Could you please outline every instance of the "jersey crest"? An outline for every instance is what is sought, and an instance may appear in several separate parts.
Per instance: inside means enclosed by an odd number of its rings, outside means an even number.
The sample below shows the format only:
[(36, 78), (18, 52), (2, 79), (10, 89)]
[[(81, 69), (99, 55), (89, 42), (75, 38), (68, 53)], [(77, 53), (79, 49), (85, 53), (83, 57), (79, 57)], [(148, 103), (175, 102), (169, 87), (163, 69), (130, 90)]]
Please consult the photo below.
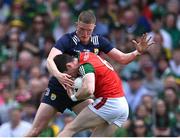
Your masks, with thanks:
[(98, 48), (94, 48), (94, 52), (97, 56), (99, 52), (99, 49)]

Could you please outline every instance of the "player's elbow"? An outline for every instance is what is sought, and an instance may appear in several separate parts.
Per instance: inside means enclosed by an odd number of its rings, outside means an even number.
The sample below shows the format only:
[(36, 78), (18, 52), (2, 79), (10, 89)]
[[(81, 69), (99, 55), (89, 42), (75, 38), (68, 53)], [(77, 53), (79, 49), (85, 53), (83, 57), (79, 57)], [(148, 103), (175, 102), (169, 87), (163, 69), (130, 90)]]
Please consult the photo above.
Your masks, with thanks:
[(92, 88), (89, 88), (88, 90), (88, 94), (89, 96), (93, 95), (94, 91)]
[(46, 67), (49, 68), (49, 64), (51, 61), (51, 59), (49, 58), (47, 58)]

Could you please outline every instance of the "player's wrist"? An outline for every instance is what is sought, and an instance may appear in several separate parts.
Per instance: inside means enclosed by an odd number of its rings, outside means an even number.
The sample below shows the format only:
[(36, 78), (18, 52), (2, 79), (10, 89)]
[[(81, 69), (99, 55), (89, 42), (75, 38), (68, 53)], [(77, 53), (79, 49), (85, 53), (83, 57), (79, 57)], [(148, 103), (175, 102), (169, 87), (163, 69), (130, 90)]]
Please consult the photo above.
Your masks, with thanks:
[(71, 100), (75, 102), (79, 100), (77, 99), (75, 94), (74, 94), (70, 96)]
[(57, 79), (60, 75), (61, 76), (62, 73), (58, 71), (56, 71), (55, 73), (54, 71), (54, 75)]
[(132, 53), (136, 56), (138, 56), (142, 54), (137, 50), (136, 50)]

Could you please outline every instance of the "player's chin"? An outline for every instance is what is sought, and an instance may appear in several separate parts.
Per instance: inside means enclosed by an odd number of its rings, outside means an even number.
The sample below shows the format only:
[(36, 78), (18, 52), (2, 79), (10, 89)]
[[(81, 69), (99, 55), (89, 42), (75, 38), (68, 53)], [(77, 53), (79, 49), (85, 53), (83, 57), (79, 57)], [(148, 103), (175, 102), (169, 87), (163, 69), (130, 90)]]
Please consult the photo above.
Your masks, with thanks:
[(81, 42), (85, 43), (89, 41), (89, 37), (81, 37)]

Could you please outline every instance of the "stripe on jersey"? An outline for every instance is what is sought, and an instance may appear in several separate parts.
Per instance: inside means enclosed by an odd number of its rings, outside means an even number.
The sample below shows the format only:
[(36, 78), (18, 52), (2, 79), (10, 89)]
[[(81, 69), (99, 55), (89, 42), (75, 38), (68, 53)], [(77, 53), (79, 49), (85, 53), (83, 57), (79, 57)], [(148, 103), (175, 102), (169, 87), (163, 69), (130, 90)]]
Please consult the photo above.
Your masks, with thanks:
[(102, 99), (99, 103), (94, 106), (94, 108), (98, 110), (100, 108), (106, 103), (107, 99), (108, 98), (102, 98)]
[(80, 40), (79, 39), (75, 34), (72, 38), (73, 42), (77, 45), (77, 44)]
[(79, 69), (80, 74), (83, 76), (85, 75), (85, 71), (83, 66), (80, 66)]
[(92, 41), (93, 45), (99, 45), (98, 36), (96, 35), (97, 36), (92, 36), (91, 39), (91, 43)]

